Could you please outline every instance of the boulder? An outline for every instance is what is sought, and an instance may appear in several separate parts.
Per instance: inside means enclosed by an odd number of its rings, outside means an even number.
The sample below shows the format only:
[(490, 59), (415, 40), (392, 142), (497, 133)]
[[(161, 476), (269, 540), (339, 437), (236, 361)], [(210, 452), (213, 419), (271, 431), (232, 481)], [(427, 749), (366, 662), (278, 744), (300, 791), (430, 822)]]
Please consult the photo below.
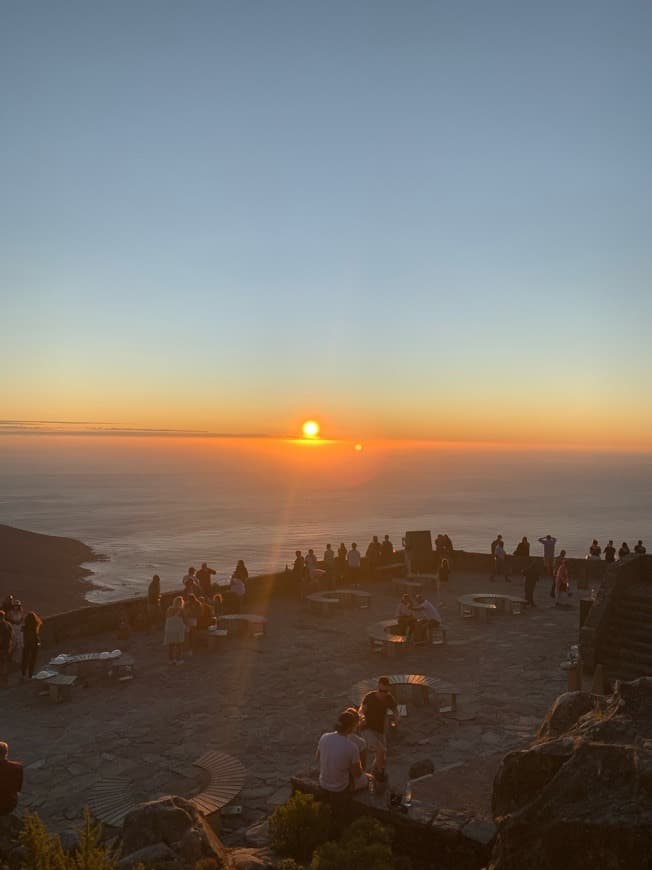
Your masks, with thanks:
[(249, 827), (246, 831), (245, 836), (245, 840), (248, 845), (259, 848), (270, 846), (271, 840), (269, 830), (269, 820), (267, 818)]
[(163, 842), (147, 846), (132, 853), (119, 861), (118, 866), (119, 870), (131, 870), (141, 864), (145, 867), (155, 867), (159, 870), (182, 870), (183, 865), (181, 861), (172, 849)]
[(491, 870), (545, 870), (556, 867), (573, 870), (594, 866), (606, 869), (649, 870), (652, 850), (652, 679), (647, 677), (628, 683), (618, 683), (613, 694), (600, 700), (575, 692), (560, 697), (546, 717), (532, 746), (527, 750), (511, 753), (503, 760), (494, 784), (493, 805), (498, 831), (490, 865)]
[[(150, 847), (156, 847), (160, 849), (164, 846), (173, 854), (179, 868), (192, 867), (203, 858), (214, 858), (219, 867), (227, 863), (225, 859), (226, 851), (201, 815), (189, 801), (179, 797), (170, 796), (142, 804), (133, 809), (124, 819), (122, 834), (122, 854), (129, 859), (136, 853)], [(126, 868), (132, 864), (125, 864)]]
[(231, 850), (229, 856), (234, 870), (266, 870), (277, 866), (277, 859), (272, 856), (271, 852), (265, 849), (243, 848)]
[(558, 697), (550, 710), (546, 715), (537, 732), (537, 739), (544, 739), (557, 737), (565, 733), (574, 726), (580, 717), (594, 709), (595, 699), (590, 693), (577, 691), (564, 693)]

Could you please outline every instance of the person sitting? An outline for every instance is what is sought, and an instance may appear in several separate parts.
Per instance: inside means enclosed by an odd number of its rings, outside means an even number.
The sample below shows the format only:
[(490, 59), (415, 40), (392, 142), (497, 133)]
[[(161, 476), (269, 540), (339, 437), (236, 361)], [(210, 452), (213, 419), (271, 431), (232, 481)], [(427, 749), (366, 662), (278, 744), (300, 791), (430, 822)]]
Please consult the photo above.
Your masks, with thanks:
[(634, 553), (640, 555), (645, 555), (646, 553), (646, 548), (643, 544), (642, 540), (639, 539), (635, 547), (634, 548)]
[(630, 554), (631, 552), (627, 542), (624, 541), (618, 551), (618, 555), (619, 559), (622, 559)]
[(348, 707), (345, 712), (351, 714), (355, 719), (355, 724), (352, 732), (347, 735), (349, 740), (358, 748), (362, 772), (357, 778), (351, 777), (351, 790), (356, 791), (368, 789), (371, 778), (371, 774), (366, 772), (367, 762), (367, 744), (365, 739), (360, 735), (359, 730), (361, 719), (359, 711), (356, 707)]
[(18, 800), (18, 794), (22, 790), (23, 780), (23, 768), (20, 762), (9, 760), (9, 748), (6, 742), (0, 741), (0, 816), (10, 814), (16, 807)]
[(357, 721), (353, 714), (344, 710), (339, 716), (334, 731), (323, 733), (319, 739), (316, 756), (319, 767), (319, 783), (321, 796), (332, 805), (334, 812), (342, 808), (349, 802), (351, 795), (351, 782), (357, 780), (362, 774), (359, 749), (349, 738), (357, 725)]
[(241, 559), (237, 561), (236, 567), (231, 577), (236, 577), (246, 583), (249, 577), (249, 573), (244, 561)]
[(411, 599), (407, 593), (402, 593), (396, 612), (396, 617), (398, 625), (397, 630), (398, 634), (403, 635), (410, 635), (416, 622), (413, 612)]
[(440, 628), (442, 620), (438, 610), (429, 600), (425, 599), (423, 595), (419, 593), (415, 597), (415, 605), (413, 608), (413, 613), (416, 619), (416, 624), (414, 632), (415, 640), (419, 640), (423, 637), (431, 645), (433, 630)]
[(229, 588), (232, 604), (233, 602), (234, 612), (239, 613), (242, 611), (242, 606), (246, 593), (246, 587), (243, 579), (235, 574), (235, 571), (231, 579)]
[(212, 599), (212, 603), (213, 615), (217, 621), (224, 612), (224, 607), (223, 596), (217, 592)]

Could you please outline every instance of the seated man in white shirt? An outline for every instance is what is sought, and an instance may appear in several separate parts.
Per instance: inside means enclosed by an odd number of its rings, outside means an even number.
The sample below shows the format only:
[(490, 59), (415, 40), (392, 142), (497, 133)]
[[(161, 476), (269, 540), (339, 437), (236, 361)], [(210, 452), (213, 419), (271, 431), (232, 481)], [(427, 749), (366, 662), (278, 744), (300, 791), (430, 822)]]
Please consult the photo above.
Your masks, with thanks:
[(440, 627), (442, 621), (440, 613), (434, 605), (428, 600), (424, 599), (423, 595), (419, 593), (415, 597), (416, 602), (412, 612), (417, 620), (417, 627), (415, 631), (415, 637), (420, 637), (420, 629), (425, 631), (425, 636), (428, 643), (432, 643), (432, 630)]
[(351, 783), (357, 780), (362, 774), (359, 749), (349, 738), (356, 726), (357, 720), (353, 713), (344, 710), (338, 717), (335, 731), (324, 733), (320, 738), (317, 750), (317, 761), (319, 765), (319, 784), (323, 796), (335, 809), (347, 803), (351, 795)]

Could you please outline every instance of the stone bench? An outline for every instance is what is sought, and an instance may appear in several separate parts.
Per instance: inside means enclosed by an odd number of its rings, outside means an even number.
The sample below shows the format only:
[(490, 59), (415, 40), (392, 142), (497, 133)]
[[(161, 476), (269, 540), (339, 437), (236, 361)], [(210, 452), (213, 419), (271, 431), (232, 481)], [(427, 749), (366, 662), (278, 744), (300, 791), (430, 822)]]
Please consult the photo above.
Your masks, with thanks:
[(466, 618), (475, 618), (486, 622), (489, 616), (498, 611), (513, 614), (520, 614), (525, 610), (526, 600), (516, 596), (511, 596), (506, 594), (480, 593), (474, 593), (458, 597), (459, 615)]
[[(382, 651), (389, 656), (395, 655), (399, 651), (405, 648), (411, 642), (406, 635), (398, 633), (398, 625), (395, 619), (378, 621), (367, 628), (367, 633), (372, 649), (382, 646)], [(442, 624), (437, 628), (432, 630), (432, 646), (447, 645), (447, 627)], [(420, 644), (417, 640), (416, 645)]]
[(323, 592), (316, 592), (306, 595), (304, 600), (307, 602), (310, 609), (322, 615), (327, 616), (331, 614), (343, 604), (343, 600), (337, 592), (331, 592), (325, 591)]
[(306, 595), (304, 600), (308, 603), (310, 609), (327, 616), (331, 614), (342, 607), (357, 607), (361, 609), (368, 609), (371, 599), (371, 593), (365, 590), (353, 588), (344, 588), (336, 590), (315, 592)]
[(380, 648), (383, 653), (390, 657), (396, 656), (398, 653), (407, 648), (409, 642), (407, 636), (398, 633), (398, 626), (395, 620), (385, 620), (373, 624), (367, 628), (367, 637), (369, 638), (372, 650)]
[(217, 622), (217, 629), (226, 629), (229, 636), (233, 633), (244, 633), (255, 638), (266, 635), (267, 618), (260, 615), (248, 613), (235, 613), (233, 614), (224, 614), (220, 616)]
[[(399, 689), (396, 693), (397, 700), (407, 692), (411, 701), (421, 705), (430, 704), (431, 695), (434, 699), (437, 713), (446, 712), (455, 712), (457, 708), (457, 698), (459, 691), (455, 686), (437, 677), (415, 674), (400, 674), (398, 675), (388, 675), (391, 689)], [(368, 692), (376, 689), (379, 677), (373, 677), (355, 684), (351, 691), (351, 699), (358, 706)], [(449, 702), (445, 707), (439, 703), (439, 696), (448, 696)]]

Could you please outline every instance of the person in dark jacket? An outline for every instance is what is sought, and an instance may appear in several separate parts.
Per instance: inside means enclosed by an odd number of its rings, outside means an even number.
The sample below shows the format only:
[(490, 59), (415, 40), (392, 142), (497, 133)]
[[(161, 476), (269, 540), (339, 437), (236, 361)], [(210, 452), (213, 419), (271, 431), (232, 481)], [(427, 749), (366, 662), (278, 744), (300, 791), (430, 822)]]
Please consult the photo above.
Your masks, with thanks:
[(534, 590), (539, 579), (540, 573), (536, 560), (533, 559), (525, 570), (523, 570), (522, 574), (525, 580), (524, 588), (526, 601), (526, 606), (536, 607), (534, 599)]
[(23, 638), (23, 647), (21, 663), (21, 669), (22, 677), (31, 679), (34, 673), (37, 656), (40, 645), (40, 630), (43, 622), (35, 612), (29, 611), (25, 617), (22, 628)]

